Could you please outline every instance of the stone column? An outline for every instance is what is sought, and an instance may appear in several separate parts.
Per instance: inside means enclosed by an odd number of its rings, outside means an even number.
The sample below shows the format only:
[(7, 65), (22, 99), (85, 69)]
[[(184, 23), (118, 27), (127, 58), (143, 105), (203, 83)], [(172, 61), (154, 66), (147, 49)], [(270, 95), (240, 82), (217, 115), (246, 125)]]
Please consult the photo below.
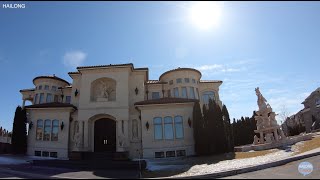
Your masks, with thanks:
[(279, 137), (278, 134), (277, 129), (274, 129), (274, 133), (275, 141), (279, 141)]
[(263, 144), (264, 144), (264, 133), (262, 132), (260, 132), (260, 143)]

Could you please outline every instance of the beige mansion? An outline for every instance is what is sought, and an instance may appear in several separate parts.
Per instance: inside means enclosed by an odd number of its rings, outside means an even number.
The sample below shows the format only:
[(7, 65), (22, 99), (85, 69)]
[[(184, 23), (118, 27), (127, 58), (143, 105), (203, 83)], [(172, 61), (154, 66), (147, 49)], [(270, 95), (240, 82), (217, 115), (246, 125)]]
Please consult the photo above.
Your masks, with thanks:
[(72, 80), (72, 84), (56, 76), (38, 76), (33, 79), (34, 88), (20, 90), (24, 107), (26, 101), (31, 101), (32, 105), (25, 106), (27, 110), (29, 126), (27, 155), (54, 157), (65, 159), (73, 152), (127, 152), (130, 158), (156, 158), (187, 156), (194, 155), (193, 120), (193, 108), (194, 102), (199, 100), (201, 105), (208, 103), (210, 97), (214, 99), (221, 107), (222, 103), (219, 98), (219, 87), (223, 81), (212, 80), (208, 81), (201, 80), (201, 72), (192, 68), (178, 68), (163, 73), (158, 80), (149, 80), (148, 68), (136, 68), (131, 64), (121, 64), (77, 67), (77, 72), (68, 72)]

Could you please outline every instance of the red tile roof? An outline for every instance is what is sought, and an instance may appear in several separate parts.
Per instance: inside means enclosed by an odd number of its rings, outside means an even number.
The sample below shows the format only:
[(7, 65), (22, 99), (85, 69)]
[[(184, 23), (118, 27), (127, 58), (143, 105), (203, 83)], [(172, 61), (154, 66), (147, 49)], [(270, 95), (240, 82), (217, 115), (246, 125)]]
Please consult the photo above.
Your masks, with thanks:
[(31, 91), (35, 91), (35, 88), (30, 88), (28, 89), (24, 89), (20, 90), (20, 92)]
[(71, 84), (65, 80), (54, 75), (52, 76), (41, 76), (35, 77), (33, 80), (33, 84), (36, 79), (45, 78), (54, 79), (67, 83), (69, 85)]
[(158, 80), (149, 80), (145, 83), (148, 84), (167, 84), (167, 82), (162, 82)]
[(221, 83), (224, 81), (218, 80), (200, 80), (200, 83)]
[(133, 105), (142, 105), (159, 104), (164, 104), (179, 103), (183, 103), (196, 102), (200, 100), (194, 99), (178, 98), (161, 98), (159, 99), (146, 100), (144, 101), (137, 102)]
[(67, 103), (52, 102), (54, 103), (49, 103), (37, 104), (26, 106), (24, 107), (27, 108), (53, 108), (68, 107), (74, 107), (72, 108), (77, 109), (77, 107), (71, 104)]
[(180, 71), (191, 70), (196, 72), (200, 74), (200, 78), (202, 76), (201, 72), (195, 69), (191, 68), (179, 68), (171, 70), (170, 70), (163, 73), (159, 78), (160, 80), (163, 75), (164, 77), (164, 75), (174, 71)]
[(85, 66), (77, 67), (77, 69), (93, 68), (100, 67), (106, 67), (121, 66), (132, 66), (133, 68), (133, 63), (129, 63), (125, 64), (115, 64), (103, 65), (89, 66)]

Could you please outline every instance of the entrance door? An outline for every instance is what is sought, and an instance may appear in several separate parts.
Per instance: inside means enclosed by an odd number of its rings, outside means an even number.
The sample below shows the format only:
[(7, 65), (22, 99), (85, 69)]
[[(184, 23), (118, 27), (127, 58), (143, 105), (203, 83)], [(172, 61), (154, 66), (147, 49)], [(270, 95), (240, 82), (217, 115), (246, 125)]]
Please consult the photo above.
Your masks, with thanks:
[(97, 152), (115, 152), (116, 150), (116, 122), (110, 119), (101, 119), (94, 122), (94, 151)]

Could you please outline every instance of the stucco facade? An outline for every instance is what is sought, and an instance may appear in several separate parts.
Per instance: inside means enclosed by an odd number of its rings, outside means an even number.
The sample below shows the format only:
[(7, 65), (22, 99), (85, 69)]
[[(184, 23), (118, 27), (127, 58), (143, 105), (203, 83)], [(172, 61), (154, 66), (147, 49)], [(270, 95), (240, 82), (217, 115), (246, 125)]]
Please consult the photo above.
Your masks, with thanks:
[(201, 72), (191, 68), (180, 68), (164, 72), (158, 80), (149, 80), (148, 68), (134, 68), (133, 64), (122, 64), (118, 65), (111, 65), (78, 67), (76, 72), (68, 73), (72, 80), (72, 84), (55, 76), (37, 76), (33, 81), (35, 88), (21, 90), (23, 106), (27, 100), (32, 101), (32, 105), (26, 106), (29, 124), (32, 124), (28, 134), (28, 155), (50, 156), (67, 159), (70, 152), (101, 152), (105, 151), (128, 152), (130, 158), (154, 158), (184, 156), (194, 155), (194, 145), (192, 119), (192, 111), (194, 102), (199, 101), (201, 105), (207, 102), (210, 97), (222, 106), (219, 96), (219, 87), (223, 81), (210, 80), (205, 81), (201, 80)]

